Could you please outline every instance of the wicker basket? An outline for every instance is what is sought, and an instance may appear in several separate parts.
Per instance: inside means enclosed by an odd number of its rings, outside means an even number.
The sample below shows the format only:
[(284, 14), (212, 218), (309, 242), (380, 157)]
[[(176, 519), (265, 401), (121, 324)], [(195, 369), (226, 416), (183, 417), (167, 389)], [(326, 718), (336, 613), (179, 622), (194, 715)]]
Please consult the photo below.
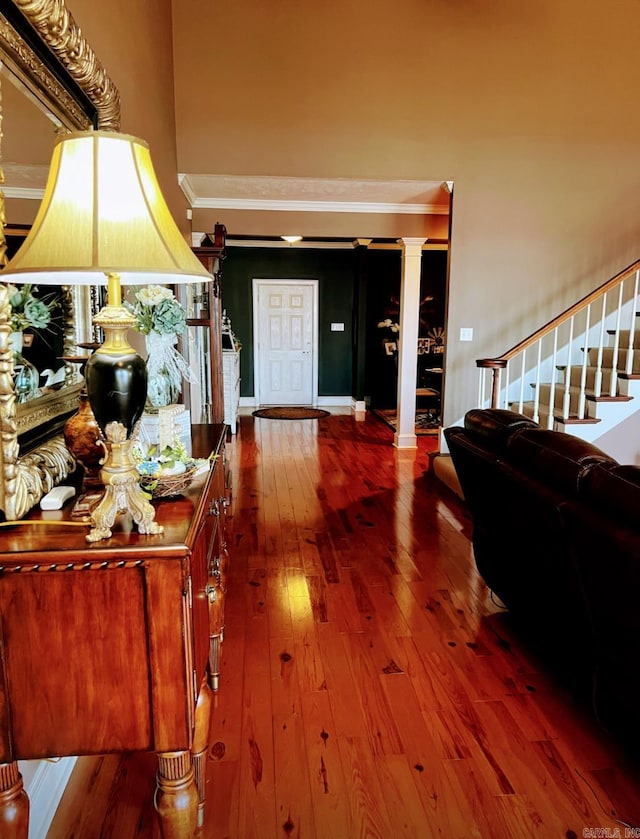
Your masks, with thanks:
[(197, 464), (180, 474), (171, 476), (142, 476), (140, 480), (140, 484), (144, 490), (150, 494), (155, 499), (161, 499), (174, 497), (183, 493), (190, 485), (199, 469)]

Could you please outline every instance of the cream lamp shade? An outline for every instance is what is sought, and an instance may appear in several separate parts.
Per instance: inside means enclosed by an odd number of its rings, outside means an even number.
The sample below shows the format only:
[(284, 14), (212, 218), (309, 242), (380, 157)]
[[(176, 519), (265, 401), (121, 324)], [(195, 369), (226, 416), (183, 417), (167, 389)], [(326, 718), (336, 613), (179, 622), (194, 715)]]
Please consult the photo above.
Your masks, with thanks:
[(63, 285), (70, 284), (105, 284), (107, 274), (118, 274), (123, 285), (197, 282), (210, 281), (212, 277), (193, 253), (175, 223), (158, 184), (147, 143), (130, 135), (104, 131), (85, 131), (64, 135), (57, 140), (53, 152), (45, 193), (33, 225), (23, 244), (1, 274), (15, 275), (11, 282)]

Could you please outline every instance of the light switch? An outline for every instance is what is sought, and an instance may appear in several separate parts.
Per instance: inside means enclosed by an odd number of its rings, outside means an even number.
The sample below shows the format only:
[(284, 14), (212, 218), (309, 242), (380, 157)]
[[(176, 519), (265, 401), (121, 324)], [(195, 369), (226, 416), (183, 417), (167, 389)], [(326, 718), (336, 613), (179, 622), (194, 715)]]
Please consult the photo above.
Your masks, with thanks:
[(469, 328), (460, 328), (460, 341), (473, 341), (473, 328), (467, 327)]
[(340, 323), (332, 322), (331, 325), (331, 331), (334, 332), (344, 332), (345, 328), (345, 327), (344, 323)]

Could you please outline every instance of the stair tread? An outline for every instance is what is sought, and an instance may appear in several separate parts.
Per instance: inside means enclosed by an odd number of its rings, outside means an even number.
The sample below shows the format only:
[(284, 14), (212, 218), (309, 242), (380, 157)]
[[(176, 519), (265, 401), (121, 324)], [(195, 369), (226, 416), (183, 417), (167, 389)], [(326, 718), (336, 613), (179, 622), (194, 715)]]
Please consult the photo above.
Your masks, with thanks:
[[(589, 364), (584, 367), (584, 371), (595, 371), (598, 369), (597, 365)], [(583, 368), (582, 364), (577, 363), (571, 365), (571, 370), (582, 370)], [(603, 363), (600, 368), (602, 372), (611, 371), (613, 368)], [(568, 365), (556, 365), (556, 370), (563, 372), (568, 369)], [(618, 367), (616, 372), (620, 373), (624, 372), (624, 368)]]
[(622, 395), (611, 396), (607, 395), (602, 395), (598, 397), (587, 392), (585, 395), (587, 400), (594, 402), (628, 402), (633, 400), (634, 396)]
[[(585, 398), (590, 401), (601, 402), (626, 402), (630, 401), (635, 397), (622, 394), (613, 395), (605, 394), (596, 397), (591, 388), (585, 388)], [(559, 393), (555, 396), (559, 399), (564, 397), (565, 390), (565, 384), (559, 382), (554, 384), (556, 389)], [(579, 396), (581, 389), (578, 385), (570, 385), (568, 391), (570, 395)], [(550, 388), (552, 383), (546, 382), (542, 382), (538, 385), (542, 388)], [(632, 375), (623, 377), (626, 379), (631, 378), (640, 378), (640, 375)], [(536, 383), (529, 383), (532, 388), (536, 387)]]
[[(571, 415), (565, 418), (558, 414), (554, 414), (554, 420), (564, 424), (595, 424), (601, 422), (601, 418), (589, 417), (581, 418), (576, 415)], [(533, 413), (533, 402), (524, 402), (522, 407), (523, 411), (528, 407)], [(519, 407), (519, 403), (512, 403), (512, 409), (520, 412)], [(545, 414), (539, 411), (539, 413)]]

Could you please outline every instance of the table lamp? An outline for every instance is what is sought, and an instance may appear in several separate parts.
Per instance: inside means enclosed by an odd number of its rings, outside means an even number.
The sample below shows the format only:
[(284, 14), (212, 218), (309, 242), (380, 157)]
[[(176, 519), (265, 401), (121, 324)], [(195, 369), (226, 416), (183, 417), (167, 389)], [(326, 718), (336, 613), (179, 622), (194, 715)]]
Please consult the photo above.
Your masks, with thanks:
[(130, 511), (140, 533), (162, 533), (162, 528), (155, 520), (155, 510), (139, 484), (139, 477), (131, 452), (134, 429), (144, 410), (147, 387), (146, 363), (127, 341), (128, 330), (137, 320), (122, 304), (121, 284), (169, 284), (211, 281), (212, 277), (191, 250), (174, 221), (163, 197), (153, 168), (148, 145), (139, 138), (111, 131), (83, 131), (62, 135), (55, 144), (44, 196), (32, 227), (21, 247), (2, 272), (13, 283), (33, 283), (38, 285), (107, 284), (107, 303), (93, 319), (104, 331), (104, 341), (87, 362), (85, 376), (90, 405), (105, 438), (106, 452), (100, 475), (105, 487), (105, 496), (91, 514), (92, 528), (86, 539), (91, 542), (111, 537), (111, 528), (119, 512)]

